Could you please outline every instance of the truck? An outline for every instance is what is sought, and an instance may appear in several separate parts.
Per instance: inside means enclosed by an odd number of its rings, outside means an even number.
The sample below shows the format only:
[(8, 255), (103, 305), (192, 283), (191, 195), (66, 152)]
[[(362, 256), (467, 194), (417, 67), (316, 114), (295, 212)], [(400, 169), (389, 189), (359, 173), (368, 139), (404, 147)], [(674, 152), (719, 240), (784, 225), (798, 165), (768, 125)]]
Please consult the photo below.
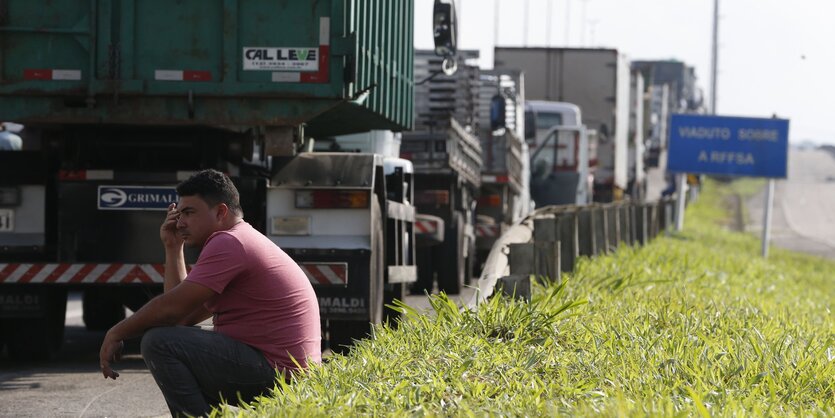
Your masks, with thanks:
[(415, 51), (415, 119), (414, 130), (402, 132), (401, 156), (414, 164), (417, 245), (418, 277), (414, 293), (432, 292), (436, 283), (439, 290), (449, 294), (457, 294), (473, 275), (475, 266), (475, 212), (482, 174), (482, 149), (478, 137), (478, 103), (479, 67), (466, 61), (478, 57), (476, 52), (458, 51), (458, 71), (452, 75), (444, 74), (442, 60), (431, 51)]
[[(409, 130), (413, 122), (413, 5), (411, 0), (400, 0), (381, 10), (368, 0), (284, 2), (263, 1), (211, 3), (195, 0), (162, 3), (119, 1), (65, 2), (6, 0), (0, 6), (0, 119), (24, 124), (22, 150), (0, 152), (0, 339), (13, 359), (46, 359), (61, 347), (68, 291), (82, 291), (83, 319), (88, 329), (105, 330), (162, 290), (163, 256), (156, 232), (169, 203), (178, 200), (173, 186), (197, 170), (213, 168), (227, 173), (239, 189), (245, 218), (300, 263), (317, 293), (326, 341), (336, 346), (370, 333), (372, 325), (398, 314), (385, 308), (386, 302), (401, 297), (409, 283), (416, 280), (412, 165), (394, 155), (385, 155), (368, 148), (355, 152), (320, 149), (330, 138), (353, 133)], [(194, 263), (198, 253), (194, 249), (186, 252), (187, 263)], [(380, 29), (397, 37), (377, 37)]]
[(582, 111), (577, 105), (565, 102), (527, 101), (525, 105), (526, 141), (531, 149), (530, 170), (530, 195), (537, 206), (558, 205), (585, 205), (591, 203), (592, 199), (594, 174), (597, 164), (596, 150), (597, 144), (596, 132), (582, 124)]
[(477, 266), (481, 266), (497, 238), (532, 209), (529, 188), (529, 157), (528, 146), (524, 139), (525, 128), (524, 97), (524, 75), (519, 71), (482, 70), (479, 89), (479, 139), (481, 144), (483, 162), (480, 193), (477, 201), (475, 230), (476, 242)]
[(652, 167), (658, 167), (666, 154), (666, 127), (670, 115), (674, 113), (705, 113), (702, 90), (696, 84), (697, 79), (694, 68), (681, 61), (675, 60), (638, 60), (631, 63), (632, 69), (643, 75), (650, 96), (649, 109), (649, 119), (650, 129), (646, 140), (647, 154), (647, 166)]
[(521, 69), (526, 74), (525, 93), (527, 100), (535, 100), (573, 103), (582, 109), (584, 125), (598, 134), (597, 155), (598, 164), (595, 170), (593, 195), (595, 201), (606, 202), (623, 199), (631, 179), (628, 161), (628, 135), (630, 79), (630, 67), (626, 56), (615, 49), (579, 48), (541, 48), (495, 47), (495, 68)]

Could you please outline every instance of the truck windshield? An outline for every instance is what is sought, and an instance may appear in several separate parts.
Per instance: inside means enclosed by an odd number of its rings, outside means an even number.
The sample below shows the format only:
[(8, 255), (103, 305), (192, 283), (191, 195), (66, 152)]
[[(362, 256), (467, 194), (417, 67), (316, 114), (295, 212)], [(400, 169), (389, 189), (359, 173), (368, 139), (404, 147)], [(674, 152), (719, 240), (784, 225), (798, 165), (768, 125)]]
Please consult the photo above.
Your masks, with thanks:
[(537, 112), (536, 115), (535, 125), (538, 130), (545, 130), (549, 129), (554, 126), (562, 125), (562, 113), (553, 113)]

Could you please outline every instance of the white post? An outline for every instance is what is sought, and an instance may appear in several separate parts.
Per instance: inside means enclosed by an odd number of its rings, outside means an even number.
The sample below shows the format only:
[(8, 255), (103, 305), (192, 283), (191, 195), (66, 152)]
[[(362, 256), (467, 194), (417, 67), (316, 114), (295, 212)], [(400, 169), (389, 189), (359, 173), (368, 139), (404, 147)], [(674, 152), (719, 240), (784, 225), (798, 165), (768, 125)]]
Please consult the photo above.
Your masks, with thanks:
[(686, 199), (687, 177), (687, 173), (681, 173), (677, 175), (677, 194), (678, 202), (677, 200), (676, 223), (676, 231), (682, 231), (684, 224), (684, 216)]
[(775, 183), (774, 179), (769, 179), (765, 200), (763, 232), (762, 239), (762, 256), (767, 259), (768, 253), (768, 247), (770, 239), (770, 229), (772, 217), (772, 210), (774, 197)]

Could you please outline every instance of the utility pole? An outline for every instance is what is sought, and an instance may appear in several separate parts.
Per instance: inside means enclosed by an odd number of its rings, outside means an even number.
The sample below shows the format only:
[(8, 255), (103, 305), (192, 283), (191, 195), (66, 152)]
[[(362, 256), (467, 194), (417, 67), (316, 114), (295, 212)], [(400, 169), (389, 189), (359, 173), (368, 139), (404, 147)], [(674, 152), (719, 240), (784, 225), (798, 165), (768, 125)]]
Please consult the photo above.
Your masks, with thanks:
[(712, 37), (711, 78), (711, 102), (710, 113), (715, 115), (717, 112), (717, 89), (718, 67), (718, 42), (719, 20), (719, 0), (714, 0), (713, 26)]

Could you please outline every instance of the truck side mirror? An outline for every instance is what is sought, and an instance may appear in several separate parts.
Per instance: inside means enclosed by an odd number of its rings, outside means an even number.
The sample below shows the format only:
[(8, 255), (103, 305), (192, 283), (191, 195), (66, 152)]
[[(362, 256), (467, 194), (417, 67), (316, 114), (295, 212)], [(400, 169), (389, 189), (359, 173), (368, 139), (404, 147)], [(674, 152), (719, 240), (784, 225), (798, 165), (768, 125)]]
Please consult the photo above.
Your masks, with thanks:
[(454, 0), (435, 0), (433, 11), (433, 28), (435, 51), (436, 55), (447, 57), (454, 56), (457, 52), (457, 20), (455, 14), (455, 7)]
[(496, 95), (491, 99), (490, 106), (490, 122), (491, 130), (495, 131), (506, 127), (506, 102), (504, 97), (500, 95)]
[(457, 69), (457, 64), (455, 57), (457, 50), (457, 21), (454, 0), (435, 0), (433, 11), (433, 31), (435, 50), (436, 55), (444, 57), (444, 60), (442, 68), (445, 74), (450, 75), (454, 74)]

